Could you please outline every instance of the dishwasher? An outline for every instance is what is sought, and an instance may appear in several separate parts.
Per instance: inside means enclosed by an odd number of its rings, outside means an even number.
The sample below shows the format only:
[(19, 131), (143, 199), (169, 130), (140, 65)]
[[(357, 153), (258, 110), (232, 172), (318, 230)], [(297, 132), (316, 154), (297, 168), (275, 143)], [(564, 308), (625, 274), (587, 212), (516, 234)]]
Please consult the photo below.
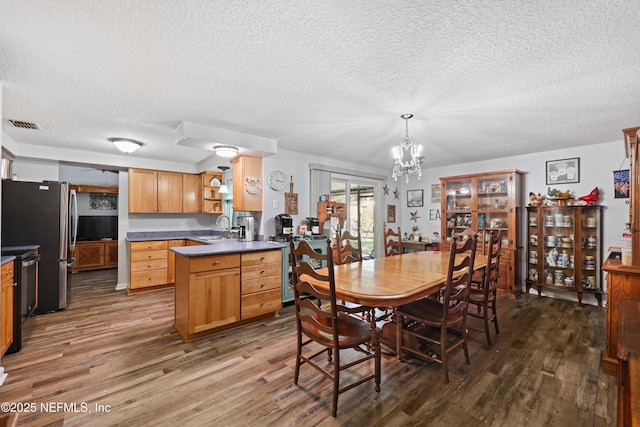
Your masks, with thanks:
[(19, 351), (22, 346), (22, 329), (25, 323), (33, 313), (36, 307), (36, 302), (38, 275), (38, 262), (40, 258), (37, 247), (31, 246), (17, 246), (13, 247), (2, 247), (2, 255), (11, 255), (15, 256), (14, 267), (16, 286), (14, 294), (14, 301), (13, 342), (6, 352), (13, 353)]

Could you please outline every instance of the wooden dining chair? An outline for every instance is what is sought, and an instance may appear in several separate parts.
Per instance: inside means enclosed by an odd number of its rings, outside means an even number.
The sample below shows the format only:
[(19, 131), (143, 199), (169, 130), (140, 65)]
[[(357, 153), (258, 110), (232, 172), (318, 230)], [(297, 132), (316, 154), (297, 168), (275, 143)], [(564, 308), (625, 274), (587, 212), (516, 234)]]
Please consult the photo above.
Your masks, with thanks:
[(491, 230), (487, 233), (486, 246), (487, 265), (482, 274), (482, 281), (475, 286), (470, 286), (469, 303), (472, 307), (468, 312), (468, 316), (481, 319), (483, 320), (483, 328), (477, 328), (473, 326), (468, 326), (468, 329), (480, 331), (484, 331), (486, 335), (488, 346), (492, 346), (491, 336), (489, 324), (493, 322), (497, 336), (499, 333), (498, 321), (496, 309), (496, 296), (498, 284), (499, 272), (499, 266), (501, 254), (502, 234), (502, 230)]
[[(380, 329), (372, 327), (371, 323), (351, 315), (355, 310), (338, 303), (336, 299), (333, 258), (331, 243), (327, 240), (327, 254), (319, 254), (305, 241), (300, 241), (297, 247), (290, 241), (290, 259), (292, 268), (297, 336), (296, 362), (294, 377), (294, 384), (298, 384), (300, 365), (307, 363), (333, 382), (333, 392), (332, 415), (336, 416), (337, 411), (338, 395), (370, 380), (374, 379), (376, 392), (380, 392), (381, 365)], [(360, 377), (343, 386), (340, 383), (340, 375), (342, 371), (369, 360), (374, 360), (374, 373), (366, 375), (350, 372), (349, 378)], [(327, 262), (327, 274), (321, 274), (307, 262), (300, 260), (304, 258)], [(329, 292), (323, 292), (304, 279), (305, 275), (327, 284)], [(341, 365), (341, 351), (354, 350), (348, 356), (349, 363)], [(326, 352), (327, 362), (323, 362), (317, 358)]]
[[(467, 342), (467, 320), (468, 298), (475, 257), (477, 241), (476, 235), (471, 238), (463, 239), (459, 236), (454, 236), (451, 242), (447, 276), (441, 301), (437, 299), (425, 298), (398, 307), (396, 311), (396, 348), (398, 360), (402, 360), (403, 351), (427, 361), (435, 361), (442, 364), (444, 379), (449, 383), (448, 366), (449, 353), (458, 347), (463, 346), (466, 363), (470, 364)], [(416, 340), (420, 342), (425, 342), (438, 345), (440, 354), (423, 352), (407, 344)]]
[(390, 228), (386, 229), (384, 235), (385, 258), (387, 256), (399, 255), (403, 253), (401, 232), (399, 226), (397, 232), (396, 232)]
[(340, 235), (337, 231), (336, 236), (337, 264), (343, 264), (362, 261), (362, 246), (360, 234), (359, 232), (357, 236), (353, 236), (347, 229)]

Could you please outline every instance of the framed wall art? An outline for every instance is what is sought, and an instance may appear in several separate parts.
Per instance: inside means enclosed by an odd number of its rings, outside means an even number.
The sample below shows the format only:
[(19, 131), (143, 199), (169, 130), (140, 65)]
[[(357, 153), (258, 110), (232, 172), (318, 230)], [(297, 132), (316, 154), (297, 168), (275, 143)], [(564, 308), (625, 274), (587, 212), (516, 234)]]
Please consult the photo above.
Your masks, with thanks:
[(396, 221), (396, 205), (387, 205), (387, 223), (395, 223)]
[(410, 207), (422, 207), (423, 205), (423, 190), (421, 189), (419, 190), (408, 190), (407, 193), (407, 206)]
[(630, 172), (627, 168), (627, 170), (619, 170), (613, 172), (614, 176), (614, 192), (615, 198), (629, 198), (630, 190)]
[(440, 184), (432, 184), (431, 187), (431, 203), (440, 203), (441, 201), (441, 189)]
[(552, 185), (578, 183), (580, 182), (579, 177), (580, 170), (579, 163), (580, 158), (572, 158), (568, 159), (565, 159), (549, 161), (546, 162), (546, 185)]

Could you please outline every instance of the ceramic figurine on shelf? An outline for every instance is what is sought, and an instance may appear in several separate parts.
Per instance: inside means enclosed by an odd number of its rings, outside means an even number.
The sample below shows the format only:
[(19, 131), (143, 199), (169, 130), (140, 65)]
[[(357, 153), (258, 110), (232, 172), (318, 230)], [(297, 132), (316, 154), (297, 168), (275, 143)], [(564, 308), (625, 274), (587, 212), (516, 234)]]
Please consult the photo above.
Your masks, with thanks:
[(547, 253), (546, 257), (546, 261), (548, 266), (555, 267), (556, 265), (556, 260), (558, 255), (558, 251), (554, 248)]
[(599, 188), (595, 187), (589, 194), (578, 198), (581, 199), (579, 200), (586, 202), (587, 206), (594, 206), (599, 199)]

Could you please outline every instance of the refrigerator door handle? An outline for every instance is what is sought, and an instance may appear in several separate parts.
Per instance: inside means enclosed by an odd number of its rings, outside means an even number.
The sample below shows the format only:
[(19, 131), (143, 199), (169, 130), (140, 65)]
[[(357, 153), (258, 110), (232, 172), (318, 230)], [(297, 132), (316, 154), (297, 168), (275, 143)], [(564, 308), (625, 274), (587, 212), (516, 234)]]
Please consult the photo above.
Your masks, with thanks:
[(77, 201), (77, 194), (75, 189), (71, 189), (69, 199), (70, 210), (72, 215), (72, 219), (71, 223), (73, 224), (73, 230), (71, 230), (71, 241), (69, 247), (72, 252), (75, 248), (77, 235), (78, 220)]

